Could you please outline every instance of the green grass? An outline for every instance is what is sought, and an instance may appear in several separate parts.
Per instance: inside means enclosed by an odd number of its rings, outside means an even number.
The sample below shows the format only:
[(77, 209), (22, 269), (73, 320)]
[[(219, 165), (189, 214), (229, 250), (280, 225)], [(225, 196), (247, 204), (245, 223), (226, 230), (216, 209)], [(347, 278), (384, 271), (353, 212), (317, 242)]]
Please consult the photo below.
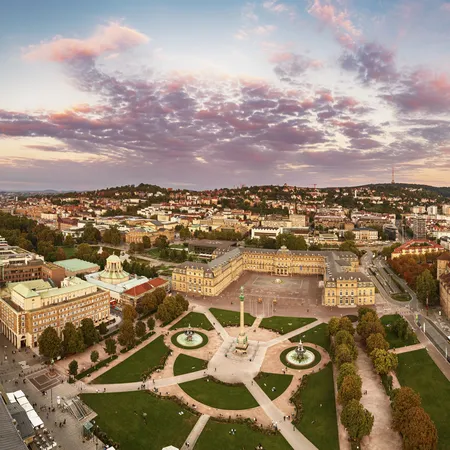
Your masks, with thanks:
[[(210, 308), (210, 311), (216, 318), (222, 326), (239, 326), (239, 312), (215, 308)], [(244, 322), (246, 326), (251, 326), (256, 318), (248, 313), (244, 313)]]
[(303, 407), (303, 412), (300, 420), (296, 425), (299, 430), (319, 449), (328, 450), (339, 450), (337, 422), (334, 391), (333, 375), (331, 363), (318, 372), (309, 375), (306, 387), (301, 392), (301, 399)]
[[(271, 400), (273, 400), (280, 396), (289, 386), (294, 375), (277, 374), (261, 372), (255, 379), (255, 380), (260, 387)], [(276, 391), (272, 392), (272, 387), (276, 387)]]
[(391, 348), (398, 348), (406, 346), (415, 344), (419, 342), (415, 334), (411, 328), (411, 334), (408, 339), (404, 340), (400, 338), (394, 333), (392, 329), (392, 325), (397, 319), (401, 317), (401, 316), (397, 314), (393, 314), (389, 315), (382, 316), (380, 320), (384, 327), (386, 332), (386, 339), (389, 343)]
[(183, 354), (179, 354), (175, 361), (173, 369), (174, 375), (176, 376), (197, 371), (202, 370), (207, 368), (208, 361), (198, 358)]
[(264, 328), (272, 330), (281, 334), (285, 334), (309, 324), (315, 321), (315, 318), (304, 318), (292, 317), (276, 316), (272, 316), (274, 317), (264, 318), (260, 324), (260, 328)]
[(147, 370), (155, 367), (159, 365), (164, 357), (169, 351), (168, 347), (164, 343), (163, 337), (160, 336), (153, 341), (119, 364), (109, 370), (94, 380), (95, 384), (122, 383), (140, 381), (143, 373)]
[(450, 404), (450, 383), (429, 355), (425, 348), (414, 351), (408, 352), (398, 355), (399, 364), (396, 372), (399, 381), (402, 386), (409, 386), (420, 394), (422, 399), (422, 405), (435, 424), (438, 432), (438, 449), (450, 449), (450, 428), (448, 425), (448, 407)]
[(199, 402), (212, 407), (222, 409), (239, 410), (253, 408), (259, 405), (243, 384), (230, 385), (215, 381), (211, 378), (208, 383), (208, 378), (200, 379), (183, 383), (179, 385), (183, 391)]
[(67, 259), (73, 258), (77, 250), (75, 247), (70, 247), (62, 246), (64, 247), (59, 247), (57, 248), (62, 248), (64, 251)]
[(191, 312), (183, 318), (172, 326), (169, 330), (175, 330), (181, 328), (188, 328), (189, 324), (193, 328), (198, 328), (206, 330), (212, 330), (213, 326), (205, 315), (201, 313)]
[[(195, 446), (195, 450), (210, 450), (216, 448), (222, 450), (254, 450), (260, 443), (264, 449), (277, 450), (290, 450), (291, 446), (287, 442), (282, 435), (278, 433), (269, 435), (255, 429), (246, 424), (221, 422), (210, 419), (207, 423), (198, 440)], [(231, 427), (237, 431), (234, 435), (230, 434)]]
[[(106, 432), (109, 438), (119, 443), (121, 449), (144, 450), (159, 450), (171, 444), (180, 449), (198, 419), (197, 416), (170, 400), (156, 397), (146, 392), (124, 392), (111, 394), (82, 394), (80, 398), (99, 415), (94, 419), (102, 431)], [(143, 418), (144, 411), (147, 415), (147, 424)], [(179, 416), (180, 411), (185, 413)]]
[(407, 302), (408, 301), (412, 300), (411, 299), (410, 295), (407, 293), (399, 293), (395, 294), (392, 294), (391, 296), (394, 300)]
[(329, 352), (331, 343), (328, 333), (328, 326), (326, 323), (322, 323), (313, 328), (290, 339), (291, 342), (299, 342), (300, 338), (304, 342), (313, 343), (323, 348)]

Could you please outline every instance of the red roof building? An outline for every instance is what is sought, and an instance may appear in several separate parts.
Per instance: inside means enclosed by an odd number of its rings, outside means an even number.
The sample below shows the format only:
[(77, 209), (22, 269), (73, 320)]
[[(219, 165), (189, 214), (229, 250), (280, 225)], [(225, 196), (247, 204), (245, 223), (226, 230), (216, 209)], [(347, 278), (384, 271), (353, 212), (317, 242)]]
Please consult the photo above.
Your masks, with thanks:
[(392, 260), (401, 256), (411, 255), (416, 256), (423, 255), (429, 253), (440, 253), (445, 251), (444, 247), (432, 241), (424, 239), (415, 239), (408, 241), (403, 244), (395, 249), (392, 254)]

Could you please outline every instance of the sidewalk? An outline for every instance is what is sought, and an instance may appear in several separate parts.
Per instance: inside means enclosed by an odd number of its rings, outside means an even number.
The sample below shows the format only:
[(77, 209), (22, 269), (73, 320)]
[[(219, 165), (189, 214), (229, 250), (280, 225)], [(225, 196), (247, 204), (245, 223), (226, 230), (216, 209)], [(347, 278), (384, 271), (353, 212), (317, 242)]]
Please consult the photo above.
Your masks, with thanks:
[(196, 423), (194, 427), (185, 442), (181, 448), (181, 450), (186, 450), (190, 448), (194, 448), (197, 441), (208, 421), (210, 417), (210, 416), (206, 414), (202, 414)]
[(379, 377), (376, 373), (370, 359), (359, 342), (358, 345), (358, 355), (356, 363), (362, 380), (362, 391), (368, 393), (361, 398), (362, 405), (374, 415), (374, 422), (371, 434), (363, 439), (362, 444), (363, 448), (369, 450), (382, 450), (386, 449), (395, 450), (402, 448), (402, 442), (399, 434), (391, 429), (392, 419), (392, 412), (389, 399), (382, 385)]
[(289, 421), (285, 421), (282, 413), (258, 385), (257, 383), (252, 383), (246, 382), (245, 385), (252, 395), (272, 421), (272, 422), (277, 424), (279, 431), (294, 450), (316, 450), (316, 447)]
[(315, 327), (324, 322), (321, 318), (301, 328), (299, 328), (290, 332), (289, 332), (269, 341), (265, 344), (268, 347), (278, 344), (282, 342), (307, 331)]

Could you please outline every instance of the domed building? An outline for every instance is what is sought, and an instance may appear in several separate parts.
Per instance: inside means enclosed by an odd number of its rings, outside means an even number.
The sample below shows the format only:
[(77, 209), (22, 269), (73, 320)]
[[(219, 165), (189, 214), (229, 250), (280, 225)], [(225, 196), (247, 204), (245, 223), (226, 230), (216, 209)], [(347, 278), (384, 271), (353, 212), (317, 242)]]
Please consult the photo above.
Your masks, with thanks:
[(123, 283), (130, 280), (130, 274), (122, 269), (122, 264), (120, 258), (116, 255), (112, 255), (107, 258), (106, 263), (105, 269), (98, 274), (98, 280), (99, 280), (105, 283), (115, 285)]

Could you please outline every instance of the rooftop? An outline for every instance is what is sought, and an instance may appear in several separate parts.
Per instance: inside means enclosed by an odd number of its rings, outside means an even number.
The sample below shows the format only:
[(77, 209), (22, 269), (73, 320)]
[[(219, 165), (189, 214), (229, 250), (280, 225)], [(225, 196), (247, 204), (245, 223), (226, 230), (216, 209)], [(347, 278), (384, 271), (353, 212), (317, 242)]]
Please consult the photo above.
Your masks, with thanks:
[(28, 450), (22, 439), (18, 431), (14, 425), (13, 420), (5, 404), (0, 397), (0, 431), (1, 429), (0, 438), (0, 449), (5, 450)]
[(65, 269), (67, 271), (74, 272), (78, 272), (95, 269), (98, 270), (98, 265), (90, 262), (75, 258), (71, 259), (66, 260), (56, 261), (54, 264)]

